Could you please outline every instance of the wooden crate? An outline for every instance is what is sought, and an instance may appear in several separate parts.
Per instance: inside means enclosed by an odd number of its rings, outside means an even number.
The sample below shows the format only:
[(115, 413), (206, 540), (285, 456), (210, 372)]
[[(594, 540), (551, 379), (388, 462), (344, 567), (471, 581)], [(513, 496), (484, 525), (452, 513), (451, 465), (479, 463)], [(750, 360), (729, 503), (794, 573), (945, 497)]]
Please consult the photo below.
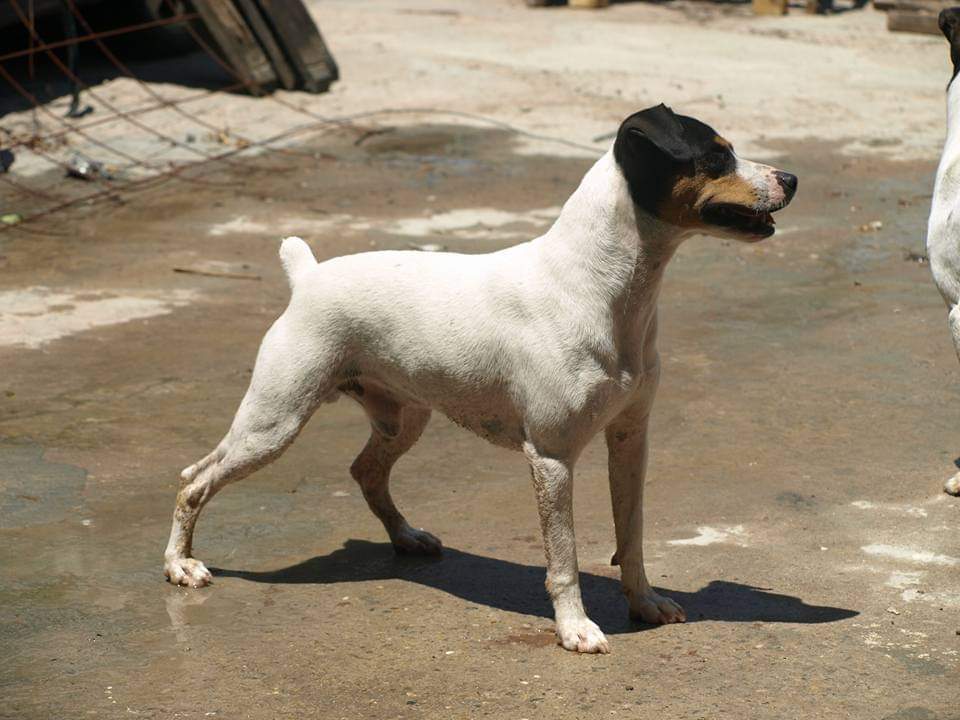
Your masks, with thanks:
[(787, 14), (787, 0), (752, 0), (752, 7), (754, 15), (783, 15)]
[(277, 85), (290, 89), (301, 89), (311, 92), (324, 92), (339, 76), (338, 68), (302, 0), (191, 0), (193, 7), (200, 16), (204, 30), (208, 33), (220, 56), (244, 82), (252, 93), (259, 94)]
[(892, 32), (909, 32), (925, 34), (939, 35), (938, 16), (930, 13), (913, 11), (903, 11), (894, 9), (887, 12), (887, 29)]
[(910, 32), (936, 35), (940, 34), (937, 21), (940, 10), (958, 5), (958, 0), (883, 0), (875, 6), (887, 11), (887, 28), (891, 31)]

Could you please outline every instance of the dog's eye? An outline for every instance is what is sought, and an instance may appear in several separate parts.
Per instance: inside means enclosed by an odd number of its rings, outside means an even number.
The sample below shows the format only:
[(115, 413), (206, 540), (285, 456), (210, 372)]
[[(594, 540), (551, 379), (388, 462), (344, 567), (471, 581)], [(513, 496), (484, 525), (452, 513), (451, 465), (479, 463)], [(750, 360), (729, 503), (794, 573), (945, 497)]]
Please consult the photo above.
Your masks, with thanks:
[(708, 153), (708, 157), (714, 162), (723, 163), (727, 162), (730, 157), (730, 153), (726, 150), (722, 150), (718, 149)]
[(705, 154), (701, 160), (701, 168), (706, 174), (717, 177), (730, 171), (733, 165), (733, 161), (732, 154), (725, 150), (714, 150)]

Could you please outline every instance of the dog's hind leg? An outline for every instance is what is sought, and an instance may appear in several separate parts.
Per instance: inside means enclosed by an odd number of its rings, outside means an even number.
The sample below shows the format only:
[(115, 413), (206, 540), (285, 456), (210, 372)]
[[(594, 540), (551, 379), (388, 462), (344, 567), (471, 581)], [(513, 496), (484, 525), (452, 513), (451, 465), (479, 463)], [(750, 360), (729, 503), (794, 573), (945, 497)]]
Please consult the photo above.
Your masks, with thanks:
[[(955, 349), (960, 360), (960, 305), (952, 304), (948, 317), (949, 325)], [(950, 494), (960, 496), (960, 472), (959, 472), (947, 480), (944, 486), (944, 491)]]
[(211, 575), (202, 562), (192, 557), (193, 534), (199, 513), (209, 500), (226, 485), (241, 479), (277, 458), (290, 445), (322, 399), (335, 389), (327, 387), (333, 368), (318, 362), (304, 363), (301, 358), (320, 355), (303, 352), (303, 347), (294, 347), (282, 317), (267, 334), (261, 346), (250, 384), (227, 434), (212, 453), (182, 471), (169, 541), (165, 553), (165, 575), (174, 584), (202, 587), (210, 582)]
[(351, 475), (359, 484), (370, 509), (382, 522), (395, 549), (399, 552), (436, 555), (442, 551), (442, 542), (429, 532), (411, 527), (394, 503), (389, 490), (389, 481), (391, 469), (398, 459), (414, 445), (421, 435), (429, 420), (431, 412), (429, 408), (401, 405), (375, 388), (365, 388), (363, 393), (350, 393), (362, 405), (370, 420), (372, 429), (369, 440), (350, 468)]

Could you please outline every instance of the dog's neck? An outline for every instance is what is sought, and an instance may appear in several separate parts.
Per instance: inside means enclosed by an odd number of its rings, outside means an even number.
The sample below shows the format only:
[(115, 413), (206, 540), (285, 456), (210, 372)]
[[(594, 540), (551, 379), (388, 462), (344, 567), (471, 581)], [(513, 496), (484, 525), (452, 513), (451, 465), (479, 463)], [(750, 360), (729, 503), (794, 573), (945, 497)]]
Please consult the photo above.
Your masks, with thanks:
[(573, 289), (592, 294), (621, 316), (628, 317), (655, 311), (656, 298), (666, 265), (685, 236), (680, 230), (659, 220), (636, 206), (631, 198), (627, 182), (612, 155), (609, 151), (587, 172), (578, 188), (565, 204), (559, 217), (548, 233), (537, 241), (546, 261), (562, 273), (563, 281)]

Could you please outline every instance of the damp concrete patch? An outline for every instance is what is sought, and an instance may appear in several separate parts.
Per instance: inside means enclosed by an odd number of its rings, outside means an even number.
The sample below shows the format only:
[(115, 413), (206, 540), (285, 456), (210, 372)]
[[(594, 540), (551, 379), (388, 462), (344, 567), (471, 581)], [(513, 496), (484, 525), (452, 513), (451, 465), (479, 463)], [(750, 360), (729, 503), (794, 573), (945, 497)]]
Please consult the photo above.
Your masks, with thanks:
[(69, 516), (82, 502), (82, 493), (88, 472), (82, 468), (67, 464), (52, 462), (45, 459), (43, 447), (35, 443), (0, 439), (0, 530), (57, 522)]
[(56, 290), (45, 287), (30, 287), (0, 292), (0, 346), (16, 346), (35, 349), (55, 340), (97, 328), (167, 314), (177, 307), (188, 304), (196, 293), (188, 290), (177, 290), (160, 295), (130, 294), (123, 292), (87, 292)]

